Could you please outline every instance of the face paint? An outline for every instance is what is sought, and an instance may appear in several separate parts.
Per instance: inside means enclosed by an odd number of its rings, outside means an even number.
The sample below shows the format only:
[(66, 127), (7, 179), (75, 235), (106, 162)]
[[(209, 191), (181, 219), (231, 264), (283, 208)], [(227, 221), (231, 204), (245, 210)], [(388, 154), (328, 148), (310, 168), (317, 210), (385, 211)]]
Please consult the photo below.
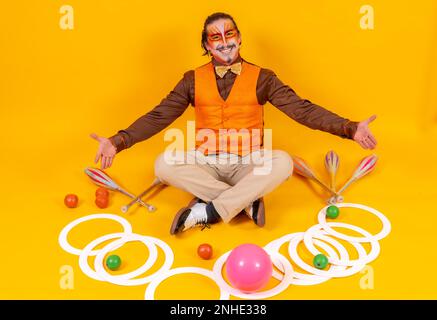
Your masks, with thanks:
[(220, 19), (210, 24), (207, 28), (207, 41), (206, 46), (213, 56), (215, 60), (226, 65), (230, 65), (237, 59), (239, 55), (240, 43), (240, 37), (234, 25), (230, 19)]

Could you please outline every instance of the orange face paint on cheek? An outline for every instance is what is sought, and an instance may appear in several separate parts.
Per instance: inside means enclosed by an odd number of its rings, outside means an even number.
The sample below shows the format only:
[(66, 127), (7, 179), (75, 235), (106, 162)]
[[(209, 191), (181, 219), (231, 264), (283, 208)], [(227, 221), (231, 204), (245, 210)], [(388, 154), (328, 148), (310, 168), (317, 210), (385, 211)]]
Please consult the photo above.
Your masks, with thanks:
[(215, 49), (218, 48), (216, 47), (223, 44), (223, 41), (221, 37), (220, 40), (215, 40), (217, 41), (209, 40), (208, 38), (208, 42), (209, 46)]

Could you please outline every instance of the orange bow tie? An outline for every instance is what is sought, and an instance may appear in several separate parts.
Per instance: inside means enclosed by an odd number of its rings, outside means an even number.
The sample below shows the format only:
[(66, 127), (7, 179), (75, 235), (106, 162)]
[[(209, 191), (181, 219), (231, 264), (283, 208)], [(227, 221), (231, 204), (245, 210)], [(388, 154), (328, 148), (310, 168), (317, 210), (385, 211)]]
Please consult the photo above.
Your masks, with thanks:
[(242, 66), (241, 62), (239, 62), (228, 66), (215, 66), (215, 70), (217, 74), (222, 79), (229, 69), (232, 73), (239, 75), (241, 74)]

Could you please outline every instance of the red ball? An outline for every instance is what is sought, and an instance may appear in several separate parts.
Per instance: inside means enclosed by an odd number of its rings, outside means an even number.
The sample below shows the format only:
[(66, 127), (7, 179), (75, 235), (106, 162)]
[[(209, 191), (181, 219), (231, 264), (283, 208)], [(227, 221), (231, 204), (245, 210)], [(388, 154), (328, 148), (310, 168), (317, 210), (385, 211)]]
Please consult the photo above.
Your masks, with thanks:
[(77, 207), (78, 201), (78, 196), (74, 194), (67, 194), (64, 199), (64, 203), (67, 207), (72, 208), (73, 208)]
[(97, 197), (108, 197), (109, 195), (109, 191), (105, 188), (101, 187), (96, 190), (95, 195)]
[(211, 245), (207, 244), (200, 244), (197, 250), (198, 255), (203, 259), (208, 260), (212, 257), (213, 253), (213, 250)]
[(99, 196), (95, 198), (95, 203), (99, 208), (103, 209), (108, 207), (109, 201), (108, 197), (103, 196)]

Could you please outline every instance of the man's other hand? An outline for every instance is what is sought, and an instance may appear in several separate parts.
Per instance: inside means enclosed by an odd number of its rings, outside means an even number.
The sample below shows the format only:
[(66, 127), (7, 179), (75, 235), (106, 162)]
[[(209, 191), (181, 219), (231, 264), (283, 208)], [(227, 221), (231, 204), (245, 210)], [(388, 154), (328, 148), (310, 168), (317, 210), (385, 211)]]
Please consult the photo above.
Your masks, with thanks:
[(98, 151), (97, 151), (94, 162), (97, 164), (100, 158), (101, 158), (101, 169), (103, 170), (110, 167), (116, 154), (116, 149), (109, 139), (104, 137), (101, 137), (94, 133), (93, 132), (90, 136), (90, 137), (98, 141), (99, 143)]
[(377, 146), (377, 142), (375, 138), (371, 132), (369, 128), (369, 124), (376, 119), (376, 115), (374, 115), (369, 118), (363, 121), (359, 122), (356, 132), (353, 138), (362, 148), (367, 149), (373, 149)]

